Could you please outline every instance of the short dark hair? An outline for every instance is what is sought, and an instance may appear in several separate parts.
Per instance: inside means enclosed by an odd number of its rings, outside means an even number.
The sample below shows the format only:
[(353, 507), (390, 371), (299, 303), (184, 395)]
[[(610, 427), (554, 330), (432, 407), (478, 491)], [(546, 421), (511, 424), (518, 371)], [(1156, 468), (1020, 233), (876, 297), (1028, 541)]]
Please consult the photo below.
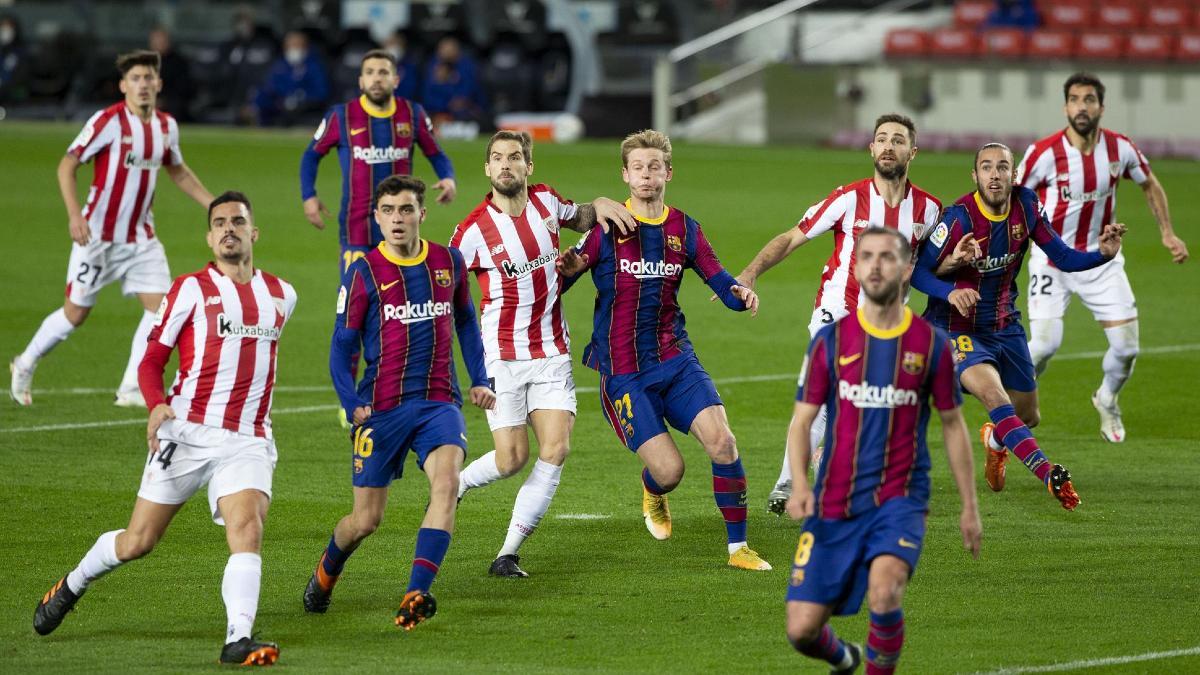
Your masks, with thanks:
[(854, 251), (856, 255), (863, 240), (869, 236), (877, 236), (881, 235), (893, 237), (900, 245), (901, 252), (900, 261), (907, 261), (911, 259), (912, 255), (912, 249), (911, 244), (907, 237), (897, 229), (874, 225), (870, 225), (859, 233), (855, 241)]
[(904, 126), (908, 131), (909, 138), (911, 144), (915, 145), (916, 141), (916, 131), (914, 122), (907, 116), (896, 113), (889, 113), (880, 116), (876, 119), (874, 127), (875, 133), (884, 123), (895, 123)]
[(1008, 152), (1010, 156), (1014, 156), (1015, 157), (1010, 147), (1003, 143), (995, 141), (986, 143), (979, 148), (975, 154), (975, 157), (973, 167), (978, 165), (979, 157), (984, 150), (995, 148), (1000, 148)]
[(369, 60), (376, 59), (383, 59), (389, 61), (395, 70), (397, 63), (396, 59), (392, 53), (386, 50), (377, 48), (367, 51), (363, 56), (360, 63), (360, 70), (362, 64)]
[(377, 185), (374, 195), (374, 201), (376, 205), (383, 196), (397, 195), (404, 191), (411, 191), (416, 195), (419, 206), (423, 207), (426, 187), (423, 181), (413, 176), (397, 174), (388, 177)]
[(1105, 87), (1101, 81), (1096, 75), (1086, 72), (1076, 72), (1069, 77), (1064, 84), (1064, 101), (1068, 100), (1070, 89), (1074, 86), (1090, 86), (1094, 88), (1100, 104), (1104, 105)]
[(485, 165), (489, 160), (493, 145), (497, 142), (503, 140), (509, 140), (519, 142), (526, 164), (532, 164), (532, 136), (526, 131), (503, 130), (503, 129), (498, 131), (492, 136), (487, 145), (485, 152)]
[(212, 213), (216, 207), (226, 203), (234, 202), (244, 204), (248, 212), (252, 214), (252, 208), (251, 203), (247, 196), (243, 193), (238, 191), (226, 191), (218, 196), (209, 204), (208, 211), (208, 223), (211, 228)]
[(148, 50), (139, 50), (119, 55), (116, 59), (115, 65), (123, 78), (128, 72), (128, 71), (137, 66), (145, 66), (154, 70), (156, 74), (161, 72), (161, 57), (157, 52)]

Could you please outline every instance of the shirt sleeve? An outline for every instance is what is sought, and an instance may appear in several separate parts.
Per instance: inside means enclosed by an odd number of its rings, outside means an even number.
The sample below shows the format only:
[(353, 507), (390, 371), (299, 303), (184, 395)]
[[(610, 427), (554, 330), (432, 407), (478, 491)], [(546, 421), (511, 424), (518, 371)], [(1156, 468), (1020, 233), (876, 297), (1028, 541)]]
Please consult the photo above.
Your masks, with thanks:
[(1031, 144), (1026, 150), (1018, 167), (1016, 184), (1032, 189), (1038, 189), (1043, 183), (1043, 173), (1039, 168), (1039, 161), (1044, 153), (1037, 153), (1037, 148), (1036, 144)]
[(149, 342), (158, 343), (168, 348), (174, 348), (182, 330), (192, 320), (193, 314), (200, 303), (201, 296), (198, 283), (190, 276), (177, 278), (160, 305), (154, 324), (148, 337)]
[(337, 303), (337, 326), (361, 331), (364, 327), (371, 300), (362, 268), (362, 264), (356, 261), (348, 269), (345, 274), (339, 291)]
[(1118, 155), (1123, 167), (1123, 175), (1140, 185), (1148, 181), (1151, 174), (1149, 162), (1144, 155), (1130, 139), (1120, 138), (1118, 142)]
[(434, 134), (434, 127), (431, 119), (421, 105), (413, 103), (412, 108), (414, 127), (413, 131), (415, 142), (434, 167), (435, 171), (439, 178), (454, 177), (453, 169), (448, 157), (438, 143)]
[(181, 166), (184, 162), (180, 145), (180, 136), (178, 124), (174, 117), (169, 117), (167, 125), (167, 151), (164, 158), (163, 164), (166, 166)]
[(489, 386), (485, 363), (483, 342), (468, 281), (466, 267), (460, 254), (455, 248), (450, 250), (455, 269), (455, 285), (454, 306), (456, 330), (462, 356), (470, 378), (472, 387)]
[(552, 188), (547, 186), (546, 189), (552, 200), (552, 205), (560, 228), (567, 222), (575, 218), (578, 211), (578, 206), (572, 201), (563, 197)]
[(744, 311), (747, 305), (731, 293), (731, 287), (737, 285), (737, 281), (723, 266), (720, 262), (698, 223), (688, 220), (688, 265), (694, 269), (700, 277), (718, 296), (727, 307), (736, 311)]
[(1030, 228), (1030, 235), (1033, 241), (1056, 267), (1064, 272), (1076, 272), (1094, 268), (1111, 260), (1098, 251), (1091, 252), (1079, 251), (1067, 245), (1048, 222), (1039, 199), (1034, 197), (1032, 204), (1034, 226)]
[(481, 268), (481, 249), (482, 239), (479, 235), (478, 227), (466, 222), (458, 224), (447, 246), (457, 249), (462, 256), (467, 270), (473, 271)]
[(811, 342), (802, 368), (796, 400), (819, 406), (825, 404), (831, 387), (831, 370), (829, 366), (829, 356), (828, 337), (831, 329), (822, 329)]
[(118, 140), (119, 130), (119, 122), (114, 115), (106, 115), (104, 111), (97, 111), (87, 122), (68, 148), (67, 153), (73, 155), (83, 163), (87, 163), (101, 150)]
[(932, 357), (932, 367), (930, 375), (931, 383), (930, 391), (934, 406), (940, 410), (950, 410), (962, 406), (962, 395), (955, 369), (954, 356), (947, 335), (939, 329), (935, 329), (934, 345)]
[(936, 270), (963, 237), (963, 228), (956, 214), (961, 210), (952, 208), (946, 211), (938, 224), (919, 247), (911, 280), (912, 286), (931, 297), (947, 300), (950, 292), (954, 290), (954, 284), (937, 277)]
[(835, 225), (845, 214), (845, 202), (843, 198), (844, 194), (840, 186), (825, 199), (809, 208), (796, 226), (810, 239), (831, 230)]

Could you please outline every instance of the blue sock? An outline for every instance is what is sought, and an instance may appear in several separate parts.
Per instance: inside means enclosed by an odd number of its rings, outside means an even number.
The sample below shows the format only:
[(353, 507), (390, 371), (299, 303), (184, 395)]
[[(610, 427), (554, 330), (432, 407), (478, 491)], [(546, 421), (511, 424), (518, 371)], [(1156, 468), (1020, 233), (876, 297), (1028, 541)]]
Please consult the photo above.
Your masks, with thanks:
[(661, 487), (653, 478), (648, 469), (644, 468), (642, 474), (642, 482), (648, 492), (655, 495), (663, 495), (668, 493), (670, 491)]
[(746, 541), (746, 520), (747, 514), (746, 481), (743, 467), (740, 458), (729, 464), (712, 463), (713, 483), (713, 491), (716, 503), (725, 521), (727, 532), (728, 543), (732, 544)]
[(428, 528), (422, 528), (418, 531), (413, 563), (408, 587), (406, 592), (415, 590), (428, 591), (434, 580), (441, 565), (451, 540), (451, 534), (444, 530)]
[(1012, 405), (1003, 405), (989, 411), (989, 416), (995, 425), (994, 435), (1032, 472), (1044, 483), (1048, 483), (1051, 466), (1046, 456), (1040, 448), (1032, 433), (1017, 415)]
[(329, 542), (318, 566), (317, 575), (320, 585), (327, 591), (333, 587), (342, 571), (344, 566), (354, 549), (344, 551), (337, 546), (335, 538), (332, 534)]

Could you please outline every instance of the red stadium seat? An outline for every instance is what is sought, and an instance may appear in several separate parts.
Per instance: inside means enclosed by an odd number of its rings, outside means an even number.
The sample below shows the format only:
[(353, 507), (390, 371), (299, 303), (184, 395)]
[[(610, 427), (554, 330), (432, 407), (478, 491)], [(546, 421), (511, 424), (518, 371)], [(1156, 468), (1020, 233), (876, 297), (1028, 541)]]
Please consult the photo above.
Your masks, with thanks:
[(1098, 4), (1097, 9), (1097, 26), (1102, 29), (1113, 30), (1129, 30), (1141, 27), (1144, 19), (1144, 5), (1154, 3), (1144, 3), (1139, 0), (1107, 0)]
[(928, 55), (930, 46), (930, 38), (928, 32), (918, 29), (896, 29), (888, 32), (885, 41), (884, 54), (889, 57), (922, 57)]
[(1192, 20), (1192, 5), (1186, 0), (1159, 0), (1149, 4), (1145, 11), (1144, 27), (1148, 29), (1177, 30), (1188, 27)]
[(1170, 58), (1172, 49), (1172, 35), (1167, 33), (1138, 31), (1128, 34), (1125, 54), (1128, 59), (1138, 61), (1165, 61)]
[(996, 7), (996, 3), (991, 0), (960, 0), (954, 4), (954, 25), (963, 28), (975, 28), (982, 24)]
[(1039, 3), (1039, 10), (1043, 17), (1044, 24), (1047, 28), (1064, 29), (1084, 29), (1093, 25), (1095, 14), (1095, 6), (1092, 0), (1049, 0)]
[(1027, 56), (1032, 59), (1068, 59), (1074, 56), (1076, 41), (1076, 34), (1066, 31), (1044, 30), (1037, 30), (1030, 34), (1026, 51)]
[(980, 40), (978, 35), (975, 31), (968, 29), (951, 29), (936, 30), (932, 33), (930, 47), (930, 55), (935, 56), (957, 58), (978, 56), (980, 52)]
[(983, 51), (986, 56), (1011, 59), (1020, 58), (1025, 56), (1028, 38), (1026, 32), (1020, 29), (994, 29), (983, 32)]
[(1173, 57), (1176, 61), (1193, 63), (1200, 62), (1200, 32), (1186, 32), (1178, 35), (1176, 41), (1173, 53)]
[(1090, 59), (1111, 60), (1120, 59), (1124, 54), (1125, 42), (1121, 33), (1109, 31), (1087, 31), (1079, 34), (1077, 43), (1076, 56), (1081, 59)]

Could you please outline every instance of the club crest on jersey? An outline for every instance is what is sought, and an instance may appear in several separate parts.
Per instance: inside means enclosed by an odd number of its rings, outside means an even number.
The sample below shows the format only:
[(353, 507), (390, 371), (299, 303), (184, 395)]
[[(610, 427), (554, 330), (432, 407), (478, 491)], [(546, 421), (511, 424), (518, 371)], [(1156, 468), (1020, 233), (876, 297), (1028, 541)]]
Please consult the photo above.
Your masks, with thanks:
[(916, 375), (923, 371), (925, 366), (925, 355), (917, 352), (905, 351), (902, 358), (902, 369), (907, 373), (911, 375)]
[(348, 292), (346, 287), (344, 285), (340, 287), (337, 300), (336, 313), (341, 314), (345, 312), (348, 296)]
[(412, 129), (410, 124), (406, 122), (398, 122), (396, 125), (396, 132), (398, 136), (405, 137), (409, 137), (412, 133)]
[(449, 287), (451, 284), (451, 280), (450, 269), (434, 269), (434, 279), (437, 284), (442, 287)]
[(155, 317), (154, 325), (156, 326), (161, 325), (166, 315), (166, 313), (169, 303), (166, 297), (164, 297), (160, 304)]
[(1115, 161), (1109, 163), (1109, 172), (1110, 176), (1114, 177), (1118, 176), (1120, 169), (1120, 162)]
[(681, 238), (677, 235), (667, 235), (666, 240), (667, 245), (672, 251), (681, 252), (682, 248)]
[(1018, 222), (1010, 222), (1010, 236), (1013, 241), (1019, 241), (1025, 237), (1026, 229), (1022, 223)]

